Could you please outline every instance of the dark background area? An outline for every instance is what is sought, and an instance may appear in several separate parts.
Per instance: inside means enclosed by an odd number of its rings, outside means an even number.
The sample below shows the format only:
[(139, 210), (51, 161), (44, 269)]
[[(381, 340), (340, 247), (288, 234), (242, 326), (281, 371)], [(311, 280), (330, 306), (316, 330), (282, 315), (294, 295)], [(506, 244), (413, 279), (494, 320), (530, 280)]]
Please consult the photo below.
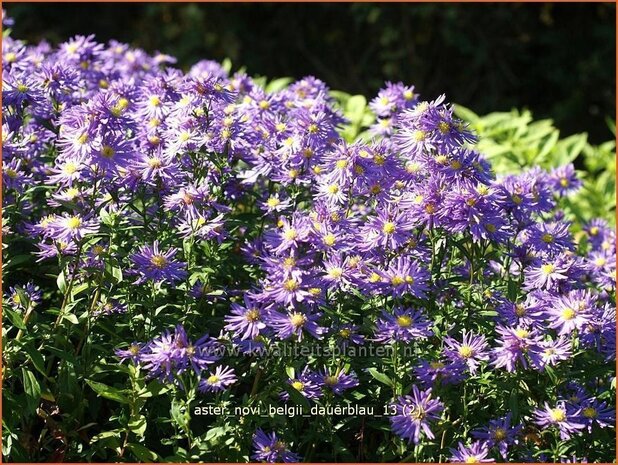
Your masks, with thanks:
[(533, 111), (535, 118), (552, 117), (564, 136), (586, 130), (592, 142), (602, 142), (612, 137), (604, 121), (606, 116), (615, 117), (615, 3), (528, 4), (246, 4), (166, 4), (71, 4), (5, 4), (8, 14), (16, 20), (13, 37), (35, 42), (44, 39), (56, 44), (76, 34), (95, 34), (99, 41), (117, 39), (152, 52), (157, 50), (177, 57), (179, 66), (185, 69), (203, 57), (220, 61), (229, 56), (235, 69), (244, 66), (250, 75), (303, 77), (311, 74), (324, 80), (331, 88), (373, 97), (385, 80), (414, 84), (424, 99), (432, 99), (445, 92), (449, 101), (462, 104), (481, 114), (526, 107)]

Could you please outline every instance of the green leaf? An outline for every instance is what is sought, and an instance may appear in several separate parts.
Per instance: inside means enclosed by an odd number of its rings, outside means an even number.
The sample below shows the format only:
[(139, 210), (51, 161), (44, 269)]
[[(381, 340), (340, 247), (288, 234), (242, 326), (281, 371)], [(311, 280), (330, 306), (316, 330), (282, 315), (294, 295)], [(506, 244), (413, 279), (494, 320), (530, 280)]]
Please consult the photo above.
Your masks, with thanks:
[(469, 109), (468, 108), (458, 104), (455, 104), (454, 109), (455, 115), (463, 120), (473, 124), (477, 123), (479, 120), (479, 116)]
[(57, 285), (60, 292), (64, 294), (66, 292), (67, 286), (65, 275), (64, 271), (58, 275), (57, 280)]
[(125, 394), (124, 391), (92, 380), (86, 379), (86, 383), (98, 394), (103, 397), (120, 403), (127, 404), (131, 403)]
[(374, 368), (368, 368), (367, 371), (374, 378), (378, 381), (388, 386), (393, 386), (393, 382), (388, 376)]
[(142, 462), (149, 463), (158, 462), (160, 459), (159, 455), (140, 444), (132, 443), (128, 443), (127, 447), (135, 456), (138, 460)]
[(41, 352), (36, 349), (32, 344), (26, 344), (21, 347), (26, 353), (36, 370), (40, 372), (43, 376), (47, 377), (43, 356), (42, 357)]
[(147, 427), (146, 417), (143, 415), (132, 416), (128, 424), (129, 429), (139, 437), (143, 437)]
[(283, 77), (281, 78), (275, 79), (269, 82), (265, 89), (266, 93), (273, 93), (282, 90), (292, 82), (293, 82), (293, 79), (289, 77)]
[(67, 313), (63, 315), (63, 320), (66, 320), (75, 325), (78, 325), (79, 323), (77, 316), (71, 313)]
[(27, 406), (29, 412), (34, 412), (39, 403), (41, 395), (41, 388), (33, 373), (25, 368), (22, 368), (22, 376), (24, 391), (27, 397)]
[(26, 327), (20, 314), (8, 308), (3, 308), (3, 311), (5, 315), (7, 315), (12, 324), (12, 325), (21, 330), (26, 330)]

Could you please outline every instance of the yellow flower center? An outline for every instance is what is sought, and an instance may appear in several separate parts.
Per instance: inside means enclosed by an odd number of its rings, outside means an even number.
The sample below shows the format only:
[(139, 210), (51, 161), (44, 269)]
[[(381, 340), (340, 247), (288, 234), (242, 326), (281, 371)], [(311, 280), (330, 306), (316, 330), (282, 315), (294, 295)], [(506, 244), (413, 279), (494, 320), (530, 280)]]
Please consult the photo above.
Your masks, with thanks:
[(299, 283), (294, 279), (288, 279), (290, 280), (286, 280), (284, 284), (284, 289), (288, 291), (294, 291), (298, 289), (299, 287)]
[(497, 230), (496, 226), (490, 223), (489, 223), (485, 225), (485, 228), (488, 232), (493, 233)]
[(529, 331), (526, 330), (522, 328), (520, 328), (516, 330), (515, 331), (516, 336), (522, 339), (523, 339), (529, 336)]
[(343, 273), (343, 269), (339, 267), (335, 267), (328, 270), (328, 276), (332, 278), (337, 279), (341, 277)]
[(211, 375), (207, 380), (207, 381), (209, 384), (213, 384), (217, 383), (220, 379), (219, 377), (215, 375)]
[(339, 334), (341, 337), (346, 339), (350, 337), (351, 333), (352, 332), (348, 329), (346, 328), (339, 330)]
[(554, 238), (551, 234), (547, 233), (542, 236), (542, 241), (548, 244), (552, 243), (554, 240)]
[(80, 193), (78, 189), (73, 187), (68, 189), (65, 192), (66, 197), (71, 200), (78, 196), (79, 196)]
[(425, 206), (425, 210), (428, 214), (432, 214), (435, 213), (436, 209), (434, 205), (435, 204), (429, 203)]
[(410, 412), (409, 415), (412, 419), (420, 421), (421, 420), (425, 418), (426, 414), (424, 408), (420, 406), (416, 406), (415, 408), (410, 408)]
[(441, 133), (444, 134), (448, 133), (450, 131), (451, 127), (449, 123), (445, 121), (443, 121), (438, 124), (438, 128)]
[(599, 231), (599, 228), (595, 226), (594, 226), (590, 228), (590, 235), (594, 236), (598, 235)]
[(266, 202), (268, 207), (273, 208), (277, 206), (281, 203), (279, 199), (275, 197), (270, 197)]
[(260, 318), (260, 311), (257, 309), (250, 309), (245, 315), (245, 319), (250, 322), (254, 322), (259, 320)]
[(465, 463), (477, 463), (478, 459), (476, 456), (469, 456), (465, 459)]
[(550, 410), (550, 418), (555, 422), (562, 422), (566, 420), (566, 414), (564, 410), (557, 408)]
[(14, 179), (18, 177), (18, 174), (16, 170), (9, 168), (8, 167), (5, 171), (5, 172), (9, 178)]
[(319, 288), (313, 287), (308, 290), (309, 293), (314, 296), (319, 296), (321, 293), (321, 289)]
[(607, 261), (606, 260), (605, 258), (601, 257), (594, 259), (594, 264), (599, 267), (601, 267), (605, 265)]
[(330, 233), (325, 236), (324, 237), (323, 241), (325, 245), (329, 246), (329, 247), (334, 245), (336, 241), (336, 238), (334, 234)]
[(101, 150), (101, 155), (106, 158), (109, 159), (113, 158), (114, 154), (115, 156), (115, 151), (111, 146), (105, 145), (104, 145)]
[(80, 145), (84, 145), (88, 140), (88, 135), (87, 133), (83, 133), (78, 137), (77, 141)]
[(159, 97), (155, 95), (154, 95), (149, 98), (149, 104), (154, 107), (158, 107), (161, 103), (161, 101)]
[(162, 161), (157, 157), (151, 157), (153, 158), (148, 158), (147, 163), (149, 167), (153, 169), (157, 169), (161, 167), (162, 165)]
[(167, 259), (163, 256), (159, 254), (160, 255), (154, 255), (151, 259), (150, 261), (153, 266), (160, 269), (164, 268), (167, 264)]
[(413, 135), (415, 141), (420, 142), (425, 140), (427, 135), (426, 131), (420, 130), (416, 130)]
[(348, 164), (348, 160), (345, 159), (341, 159), (336, 162), (336, 167), (339, 169), (344, 169)]
[(572, 320), (574, 317), (575, 319), (576, 314), (575, 310), (571, 308), (565, 308), (561, 313), (562, 318), (565, 320)]
[(373, 158), (374, 163), (378, 166), (383, 166), (385, 162), (385, 158), (383, 156), (379, 155), (375, 155)]
[(299, 391), (302, 391), (304, 388), (304, 384), (301, 382), (297, 380), (291, 384), (293, 388)]
[(504, 440), (506, 437), (506, 431), (502, 428), (496, 428), (493, 433), (493, 438), (498, 441)]
[(339, 186), (335, 184), (331, 184), (333, 185), (328, 186), (327, 191), (331, 194), (337, 194), (339, 191)]
[(568, 179), (564, 178), (561, 178), (560, 181), (560, 185), (563, 187), (568, 187), (569, 183)]
[(404, 315), (400, 315), (402, 316), (397, 317), (397, 323), (400, 327), (405, 328), (410, 327), (412, 323), (412, 320), (410, 316)]
[(386, 234), (392, 234), (395, 232), (396, 228), (395, 224), (392, 222), (387, 222), (383, 224), (382, 231)]
[(81, 226), (82, 222), (80, 218), (76, 216), (71, 217), (66, 220), (66, 225), (69, 229), (74, 230), (78, 229)]
[(74, 174), (77, 170), (77, 165), (73, 162), (68, 161), (63, 167), (63, 169), (62, 169), (65, 174), (70, 175)]
[(452, 160), (450, 164), (451, 169), (458, 170), (462, 168), (462, 166), (461, 162), (457, 160)]
[(327, 385), (332, 385), (330, 386), (337, 384), (338, 380), (338, 378), (334, 376), (326, 376), (324, 379), (324, 383)]
[(293, 228), (289, 228), (291, 229), (287, 229), (284, 233), (284, 238), (289, 241), (296, 239), (298, 235), (297, 231)]
[(404, 284), (405, 282), (404, 278), (403, 278), (400, 276), (396, 275), (391, 278), (391, 284), (394, 286), (398, 286)]
[(283, 260), (284, 267), (288, 268), (288, 269), (293, 267), (296, 265), (296, 261), (294, 257), (288, 257)]
[(403, 94), (404, 99), (410, 101), (408, 100), (412, 100), (414, 98), (414, 94), (412, 91), (408, 90), (405, 90)]
[(474, 351), (473, 348), (468, 345), (462, 345), (458, 350), (459, 355), (460, 355), (464, 358), (469, 358), (473, 355)]
[(307, 319), (305, 315), (298, 313), (293, 313), (290, 317), (290, 322), (293, 326), (297, 328), (302, 326), (306, 323)]
[(434, 361), (430, 363), (430, 367), (433, 369), (440, 369), (444, 368), (445, 364), (439, 361)]
[(541, 271), (545, 274), (551, 274), (554, 270), (555, 268), (553, 264), (545, 264), (541, 266)]
[(13, 302), (17, 305), (19, 305), (21, 304), (21, 300), (19, 294), (14, 294), (12, 297)]
[(380, 281), (381, 278), (380, 275), (374, 272), (370, 275), (369, 280), (371, 283), (375, 283), (379, 281)]
[(582, 413), (584, 417), (592, 419), (597, 417), (598, 415), (598, 413), (596, 409), (592, 407), (587, 407), (583, 409)]

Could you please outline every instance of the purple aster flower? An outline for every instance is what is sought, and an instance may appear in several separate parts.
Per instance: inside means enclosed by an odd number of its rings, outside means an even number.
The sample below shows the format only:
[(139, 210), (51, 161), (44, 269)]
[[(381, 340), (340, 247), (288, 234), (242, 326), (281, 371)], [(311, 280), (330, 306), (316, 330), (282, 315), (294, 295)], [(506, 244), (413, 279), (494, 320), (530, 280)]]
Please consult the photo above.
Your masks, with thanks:
[(510, 412), (507, 416), (499, 419), (490, 420), (488, 428), (487, 427), (472, 431), (472, 436), (476, 439), (483, 440), (489, 448), (497, 447), (502, 457), (506, 459), (509, 446), (517, 443), (517, 437), (520, 433), (522, 429), (522, 425), (511, 426), (512, 415)]
[(615, 413), (615, 409), (604, 401), (600, 401), (597, 399), (587, 399), (581, 403), (581, 413), (578, 421), (584, 424), (588, 431), (588, 432), (592, 432), (593, 425), (597, 425), (602, 428), (614, 428), (616, 424)]
[(553, 259), (545, 259), (537, 261), (534, 265), (526, 269), (525, 276), (524, 289), (530, 290), (535, 289), (554, 289), (561, 283), (569, 280), (571, 274), (570, 272), (574, 262), (561, 255)]
[(399, 256), (385, 271), (381, 273), (383, 280), (386, 284), (385, 287), (393, 296), (398, 297), (408, 294), (421, 299), (425, 297), (425, 293), (428, 289), (427, 284), (430, 278), (429, 272), (407, 257)]
[(555, 365), (560, 361), (569, 359), (572, 354), (571, 345), (571, 341), (564, 337), (560, 337), (555, 340), (548, 340), (542, 341), (531, 347), (528, 353), (533, 366), (542, 371), (548, 365)]
[(116, 356), (119, 357), (121, 362), (123, 362), (127, 360), (131, 360), (135, 365), (141, 362), (141, 356), (143, 355), (145, 344), (137, 342), (133, 342), (127, 349), (117, 349), (115, 352)]
[(382, 317), (378, 320), (375, 335), (375, 341), (388, 342), (402, 341), (407, 342), (419, 339), (425, 339), (433, 334), (431, 329), (432, 325), (420, 311), (408, 308), (409, 309), (398, 307), (393, 310), (393, 315), (383, 310)]
[(108, 300), (108, 301), (99, 305), (93, 312), (93, 317), (108, 316), (112, 315), (125, 314), (127, 311), (127, 306), (118, 302), (114, 300)]
[(135, 267), (134, 273), (140, 275), (135, 284), (140, 284), (148, 280), (159, 282), (167, 282), (171, 284), (184, 280), (187, 274), (185, 263), (173, 261), (178, 250), (172, 247), (165, 252), (160, 251), (158, 241), (155, 241), (152, 246), (144, 246), (140, 247), (138, 252), (132, 255), (131, 258)]
[(540, 338), (537, 331), (524, 327), (506, 327), (498, 325), (495, 330), (501, 336), (497, 341), (500, 345), (491, 351), (493, 360), (492, 364), (497, 367), (504, 367), (510, 372), (515, 371), (517, 363), (520, 362), (525, 369), (528, 365), (525, 355), (532, 348), (539, 344)]
[[(288, 379), (286, 383), (306, 398), (314, 400), (322, 397), (322, 391), (316, 373), (313, 372), (306, 366), (301, 373), (297, 377)], [(282, 391), (280, 397), (285, 401), (289, 401), (289, 394), (287, 391)]]
[(236, 382), (237, 380), (233, 369), (229, 367), (218, 366), (215, 370), (207, 374), (208, 376), (201, 379), (199, 383), (199, 388), (200, 392), (216, 392), (223, 391)]
[(345, 390), (353, 388), (359, 385), (359, 381), (354, 372), (350, 372), (350, 374), (345, 373), (343, 369), (339, 368), (332, 373), (327, 367), (316, 373), (315, 380), (320, 383), (325, 387), (332, 390), (336, 395), (342, 395)]
[(328, 330), (318, 325), (317, 320), (321, 317), (321, 313), (302, 312), (293, 310), (288, 310), (285, 314), (275, 311), (270, 311), (265, 317), (265, 323), (270, 327), (276, 331), (277, 336), (281, 339), (287, 339), (295, 335), (298, 341), (302, 340), (305, 331), (312, 335), (315, 339), (321, 339)]
[(458, 442), (457, 449), (450, 448), (451, 453), (450, 462), (473, 463), (482, 463), (495, 462), (495, 460), (487, 457), (489, 453), (489, 447), (486, 442), (476, 441), (469, 446), (465, 446), (462, 442)]
[(546, 401), (543, 408), (538, 408), (534, 410), (534, 420), (536, 424), (544, 428), (548, 428), (554, 426), (559, 430), (561, 439), (566, 440), (576, 433), (585, 428), (585, 424), (581, 420), (581, 409), (568, 406), (564, 401), (559, 401), (556, 406), (552, 408)]
[(68, 242), (81, 240), (85, 235), (97, 233), (99, 229), (99, 225), (95, 220), (86, 218), (78, 214), (74, 214), (72, 215), (64, 213), (62, 216), (58, 216), (47, 226), (48, 230), (55, 240), (60, 241)]
[(23, 311), (34, 307), (40, 303), (42, 299), (42, 293), (39, 287), (32, 282), (28, 282), (25, 286), (13, 286), (9, 288), (8, 297), (8, 301), (11, 308), (16, 311)]
[(264, 290), (257, 298), (260, 300), (274, 302), (282, 304), (289, 305), (305, 300), (311, 296), (311, 293), (305, 287), (300, 273), (298, 273), (285, 278), (281, 276), (275, 281), (264, 286)]
[(250, 339), (254, 339), (266, 326), (263, 321), (264, 317), (270, 306), (257, 301), (247, 292), (244, 296), (244, 307), (236, 303), (231, 304), (231, 314), (225, 317), (226, 324), (225, 329), (233, 332), (243, 340)]
[(569, 164), (553, 169), (550, 173), (548, 178), (552, 186), (553, 190), (561, 196), (563, 196), (576, 191), (581, 187), (582, 183), (577, 177), (573, 164), (569, 162)]
[(528, 229), (524, 231), (527, 241), (532, 248), (538, 252), (549, 254), (555, 254), (560, 253), (566, 250), (572, 250), (574, 246), (569, 230), (569, 224), (564, 222), (557, 222), (553, 223), (536, 223)]
[(558, 329), (558, 334), (563, 335), (569, 335), (575, 330), (580, 331), (590, 323), (592, 317), (591, 312), (594, 305), (594, 301), (589, 291), (574, 290), (565, 295), (562, 295), (552, 299), (549, 307), (546, 311), (546, 318), (550, 321), (549, 326), (554, 329)]
[(257, 429), (253, 437), (253, 447), (254, 451), (251, 458), (257, 461), (271, 463), (281, 462), (288, 463), (293, 463), (300, 462), (301, 459), (299, 455), (289, 450), (287, 444), (279, 439), (274, 432), (267, 434), (261, 429)]
[(361, 230), (361, 250), (370, 250), (376, 247), (381, 247), (387, 249), (396, 249), (406, 243), (411, 235), (411, 231), (414, 225), (405, 213), (398, 211), (378, 210), (377, 216), (370, 219), (367, 223)]
[(350, 344), (363, 345), (365, 342), (365, 337), (357, 332), (360, 328), (358, 325), (344, 324), (335, 329), (334, 332), (338, 340), (341, 347), (346, 347)]
[(390, 417), (391, 426), (394, 433), (410, 442), (419, 443), (422, 432), (429, 439), (436, 438), (430, 428), (430, 422), (440, 420), (440, 414), (444, 407), (441, 400), (432, 398), (432, 392), (431, 388), (423, 391), (419, 390), (416, 385), (412, 385), (412, 394), (398, 398), (397, 402), (393, 404), (396, 410), (396, 414)]
[(437, 382), (441, 385), (457, 384), (463, 381), (466, 377), (466, 372), (467, 366), (465, 362), (461, 360), (453, 360), (445, 362), (438, 360), (430, 361), (422, 360), (414, 369), (414, 373), (424, 386), (430, 387)]
[(472, 333), (468, 333), (464, 330), (462, 343), (450, 337), (443, 339), (446, 346), (445, 351), (445, 355), (451, 359), (464, 361), (468, 366), (470, 372), (474, 374), (478, 368), (480, 361), (485, 361), (489, 360), (488, 345), (484, 336), (480, 335), (476, 336)]

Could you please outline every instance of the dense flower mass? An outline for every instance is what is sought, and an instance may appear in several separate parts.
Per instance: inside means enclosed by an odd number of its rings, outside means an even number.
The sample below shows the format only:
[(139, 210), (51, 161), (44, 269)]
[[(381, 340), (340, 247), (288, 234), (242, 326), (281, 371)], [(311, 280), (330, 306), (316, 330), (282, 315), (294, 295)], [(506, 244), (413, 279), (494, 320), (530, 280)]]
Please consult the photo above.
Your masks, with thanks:
[[(413, 87), (389, 82), (368, 105), (377, 118), (364, 137), (346, 140), (340, 133), (350, 122), (324, 82), (313, 77), (274, 87), (211, 61), (201, 61), (185, 72), (175, 68), (172, 56), (149, 54), (117, 42), (99, 44), (93, 36), (78, 36), (58, 46), (28, 45), (7, 35), (3, 45), (3, 241), (8, 257), (21, 257), (7, 268), (5, 304), (21, 338), (34, 311), (46, 332), (71, 335), (63, 349), (46, 333), (40, 344), (50, 368), (31, 355), (35, 368), (48, 376), (94, 389), (117, 384), (102, 397), (126, 407), (92, 424), (120, 423), (109, 436), (87, 438), (101, 447), (91, 459), (136, 460), (179, 460), (292, 462), (325, 459), (322, 450), (336, 448), (331, 459), (483, 462), (555, 460), (586, 454), (599, 461), (592, 444), (605, 443), (606, 454), (615, 429), (615, 230), (600, 219), (576, 226), (561, 209), (562, 201), (581, 186), (572, 164), (548, 171), (535, 167), (497, 178), (475, 144), (477, 137), (443, 96), (424, 102)], [(374, 417), (298, 417), (291, 421), (267, 414), (269, 407), (353, 405), (380, 406)], [(228, 408), (215, 418), (190, 417), (196, 401)], [(73, 356), (57, 358), (64, 349), (88, 358), (76, 376)], [(145, 448), (152, 435), (167, 435), (156, 453)], [(234, 406), (261, 408), (260, 413), (231, 414)], [(30, 354), (39, 345), (24, 344)]]

